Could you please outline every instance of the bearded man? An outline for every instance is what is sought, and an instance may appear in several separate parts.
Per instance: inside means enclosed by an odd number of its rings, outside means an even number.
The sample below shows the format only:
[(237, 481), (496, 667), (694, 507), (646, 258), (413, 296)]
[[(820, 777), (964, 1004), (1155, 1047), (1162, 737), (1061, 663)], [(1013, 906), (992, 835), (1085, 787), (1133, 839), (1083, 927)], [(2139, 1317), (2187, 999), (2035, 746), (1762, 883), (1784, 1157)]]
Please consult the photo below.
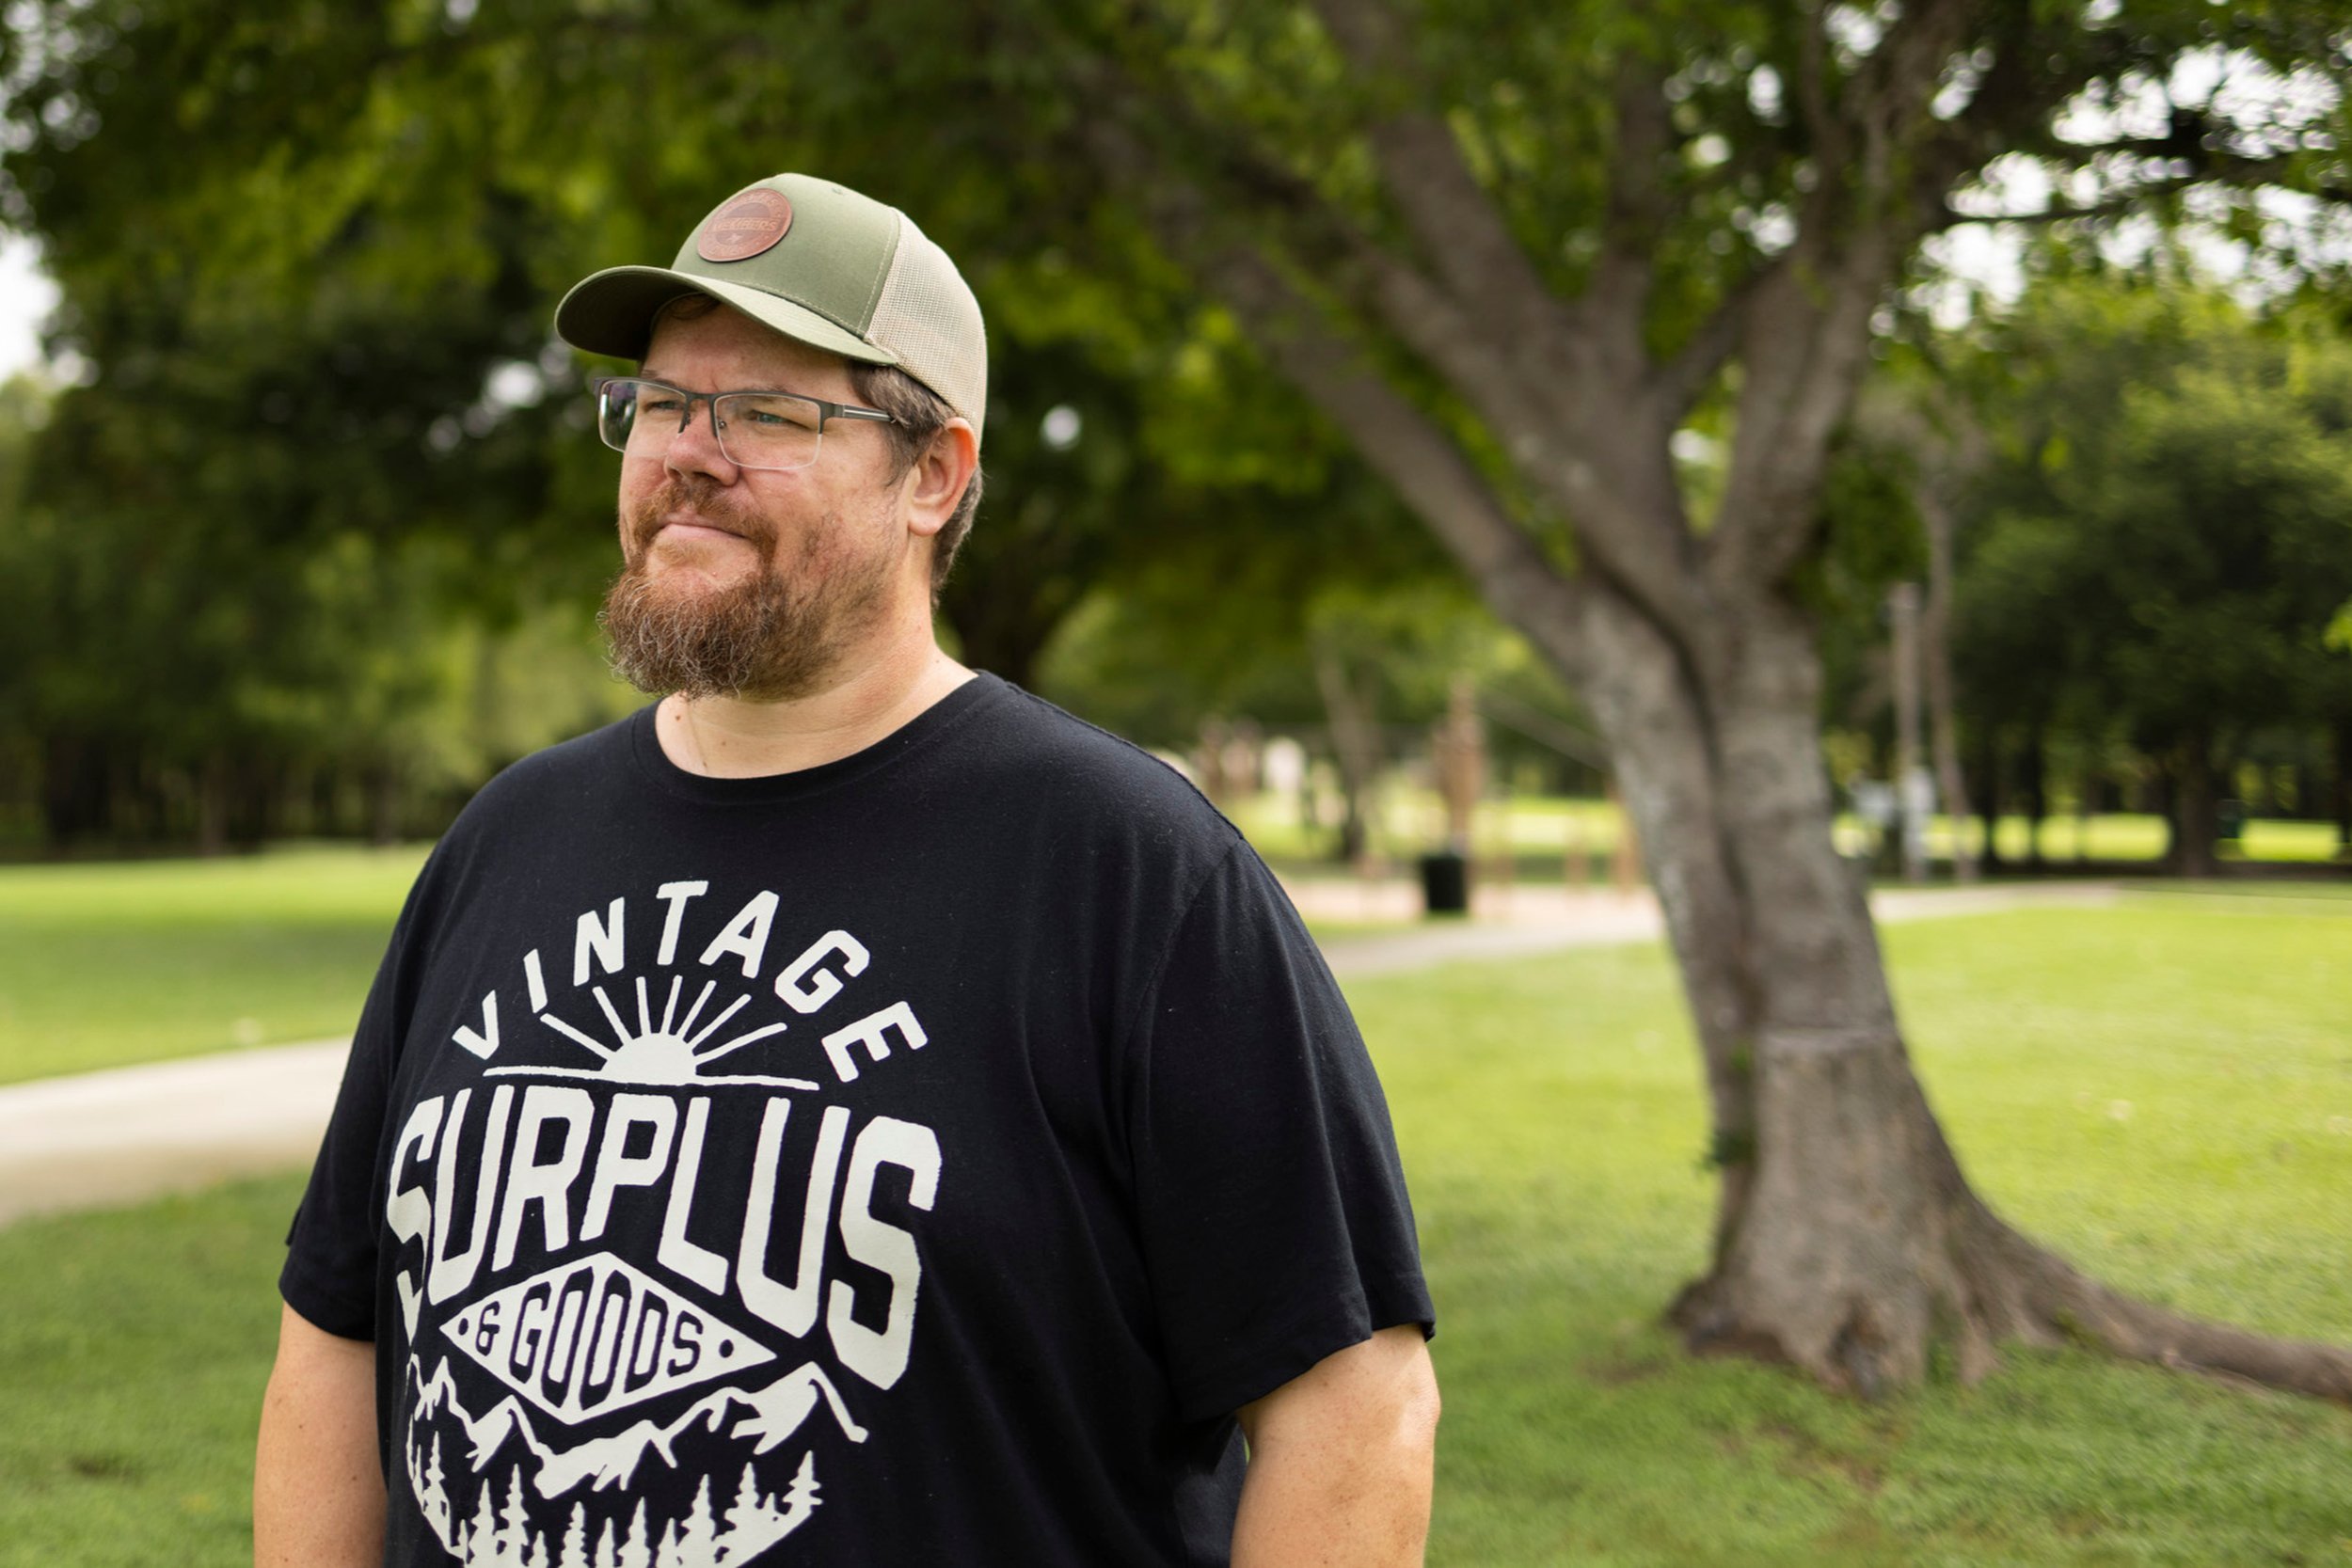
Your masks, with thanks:
[(517, 763), (472, 801), (419, 875), (362, 1015), (336, 1111), (289, 1241), (280, 1347), (262, 1417), (255, 1500), (258, 1563), (1280, 1565), (1418, 1563), (1428, 1513), (1437, 1394), (1424, 1341), (1433, 1321), (1385, 1103), (1345, 1006), (1278, 885), (1235, 832), (1161, 764), (941, 651), (932, 604), (978, 499), (987, 356), (979, 309), (951, 261), (898, 211), (822, 180), (783, 174), (736, 194), (698, 225), (672, 265), (599, 271), (564, 297), (556, 329), (574, 345), (637, 363), (596, 388), (598, 432), (618, 452), (621, 570), (602, 610), (617, 670), (660, 701), (618, 724)]

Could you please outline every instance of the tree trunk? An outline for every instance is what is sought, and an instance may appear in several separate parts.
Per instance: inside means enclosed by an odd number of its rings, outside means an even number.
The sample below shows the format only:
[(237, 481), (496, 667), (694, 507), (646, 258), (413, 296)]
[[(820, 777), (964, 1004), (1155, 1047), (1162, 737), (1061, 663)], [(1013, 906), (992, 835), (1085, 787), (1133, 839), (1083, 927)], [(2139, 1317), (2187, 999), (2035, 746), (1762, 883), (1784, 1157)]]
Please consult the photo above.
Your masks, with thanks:
[(1896, 724), (1896, 762), (1893, 769), (1901, 874), (1906, 881), (1915, 884), (1926, 881), (1926, 814), (1920, 784), (1920, 593), (1917, 584), (1901, 581), (1889, 588), (1887, 605), (1891, 628), (1890, 648)]
[[(2352, 1402), (2352, 1354), (2332, 1346), (2285, 1342), (2183, 1318), (2113, 1293), (2015, 1231), (1973, 1192), (1914, 1073), (1896, 1017), (1868, 910), (1829, 834), (1830, 792), (1815, 742), (1819, 665), (1807, 626), (1792, 608), (1775, 604), (1752, 624), (1734, 676), (1706, 703), (1683, 684), (1603, 661), (1590, 685), (1597, 715), (1618, 748), (1701, 1037), (1724, 1180), (1711, 1268), (1682, 1291), (1668, 1314), (1693, 1347), (1787, 1361), (1825, 1382), (1867, 1396), (1925, 1377), (1932, 1346), (1948, 1338), (1964, 1381), (1991, 1371), (2005, 1339), (2040, 1347), (2084, 1339), (2128, 1357), (2208, 1370)], [(1702, 752), (1721, 767), (1692, 769)]]
[(2086, 739), (2085, 753), (2078, 782), (2075, 807), (2074, 859), (2078, 865), (2089, 862), (2091, 819), (2097, 807), (2102, 780), (2092, 757), (2091, 743)]
[(396, 756), (386, 756), (371, 770), (370, 790), (370, 840), (377, 847), (389, 847), (398, 841), (403, 813), (405, 790), (404, 771)]
[(2171, 759), (2169, 867), (2173, 875), (2191, 878), (2213, 878), (2220, 874), (2217, 847), (2219, 823), (2219, 800), (2209, 741), (2201, 733), (2186, 738), (2176, 747)]
[(1018, 498), (1005, 512), (993, 511), (959, 555), (939, 598), (938, 612), (954, 629), (962, 661), (1024, 688), (1034, 687), (1038, 659), (1095, 578), (1094, 563), (1101, 553), (1099, 532), (1075, 520), (1065, 520), (1048, 497)]
[(103, 804), (103, 795), (97, 786), (102, 775), (96, 765), (99, 748), (79, 736), (51, 734), (42, 740), (40, 792), (43, 839), (51, 849), (62, 848), (91, 831)]
[(230, 784), (228, 757), (217, 752), (207, 755), (199, 773), (197, 791), (197, 834), (199, 854), (209, 857), (224, 853), (230, 834)]
[(2332, 727), (2333, 752), (2332, 763), (2332, 813), (2339, 835), (2338, 859), (2352, 859), (2352, 718), (2337, 719)]
[[(1809, 627), (1792, 606), (1776, 601), (1756, 605), (1742, 646), (1702, 704), (1674, 692), (1679, 725), (1658, 714), (1611, 737), (1654, 773), (1652, 734), (1697, 729), (1715, 774), (1705, 792), (1636, 790), (1660, 889), (1721, 879), (1740, 940), (1726, 946), (1706, 940), (1692, 899), (1663, 900), (1686, 970), (1737, 969), (1709, 988), (1734, 999), (1711, 1022), (1720, 1053), (1735, 1063), (1740, 1137), (1717, 1136), (1728, 1180), (1712, 1268), (1677, 1301), (1672, 1316), (1697, 1348), (1734, 1349), (1791, 1362), (1824, 1381), (1864, 1391), (1921, 1377), (1940, 1323), (1959, 1324), (1969, 1369), (1989, 1365), (1992, 1332), (1965, 1287), (1956, 1216), (1977, 1206), (1909, 1069), (1866, 903), (1830, 840), (1830, 798), (1815, 741), (1820, 673)], [(1721, 846), (1722, 865), (1692, 865), (1689, 847)]]
[(1975, 882), (1979, 876), (1978, 858), (1967, 843), (1968, 800), (1960, 758), (1950, 647), (1955, 517), (1940, 493), (1922, 485), (1921, 514), (1926, 523), (1929, 544), (1929, 569), (1920, 626), (1924, 688), (1929, 715), (1934, 769), (1947, 820), (1951, 824), (1954, 877), (1962, 883)]
[(1351, 865), (1361, 863), (1369, 851), (1369, 809), (1379, 755), (1378, 731), (1369, 705), (1350, 679), (1343, 657), (1328, 638), (1318, 636), (1312, 640), (1311, 657), (1317, 686), (1323, 701), (1333, 747), (1343, 803), (1339, 859)]
[(1433, 728), (1432, 750), (1438, 784), (1446, 817), (1446, 847), (1450, 851), (1467, 858), (1473, 854), (1476, 808), (1486, 790), (1486, 754), (1483, 725), (1477, 710), (1475, 684), (1468, 673), (1457, 673), (1451, 682), (1447, 715)]
[(2038, 719), (2027, 734), (2023, 761), (2027, 829), (2026, 864), (2038, 871), (2045, 867), (2041, 833), (2048, 810), (2046, 756), (2047, 745), (2044, 726)]
[(1996, 726), (1987, 722), (1979, 746), (1979, 807), (1982, 829), (1981, 861), (1985, 869), (1996, 873), (2003, 869), (2005, 863), (1997, 834), (1999, 817), (2005, 799), (2002, 776), (2002, 761)]
[(1028, 600), (974, 591), (952, 578), (958, 590), (944, 600), (940, 610), (956, 631), (962, 661), (974, 669), (985, 670), (1026, 689), (1035, 686), (1037, 660), (1066, 615), (1067, 604), (1042, 606)]

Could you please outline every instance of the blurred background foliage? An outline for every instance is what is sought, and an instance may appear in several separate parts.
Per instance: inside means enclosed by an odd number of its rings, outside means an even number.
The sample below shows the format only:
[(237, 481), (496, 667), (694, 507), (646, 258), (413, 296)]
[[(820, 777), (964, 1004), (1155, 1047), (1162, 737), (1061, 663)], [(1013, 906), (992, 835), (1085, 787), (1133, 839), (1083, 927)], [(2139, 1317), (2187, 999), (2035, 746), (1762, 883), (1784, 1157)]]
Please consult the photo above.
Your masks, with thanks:
[[(1033, 1), (946, 10), (908, 0), (805, 4), (280, 0), (19, 0), (0, 45), (8, 105), (0, 219), (39, 236), (63, 300), (49, 327), (53, 371), (0, 397), (0, 844), (24, 850), (219, 847), (294, 834), (431, 834), (497, 767), (639, 702), (606, 676), (589, 612), (611, 568), (611, 462), (586, 425), (587, 364), (550, 338), (551, 302), (593, 267), (661, 257), (726, 190), (778, 167), (816, 168), (906, 207), (964, 263), (993, 325), (989, 500), (942, 607), (961, 655), (1153, 746), (1185, 749), (1211, 717), (1245, 716), (1334, 758), (1347, 722), (1375, 726), (1387, 762), (1412, 751), (1461, 674), (1492, 693), (1502, 777), (1547, 789), (1601, 787), (1574, 699), (1490, 613), (1349, 443), (1279, 382), (1233, 323), (1166, 261), (1134, 202), (1073, 142), (1105, 114), (1214, 162), (1219, 115), (1243, 117), (1326, 195), (1361, 197), (1369, 172), (1337, 155), (1349, 87), (1313, 22), (1290, 8)], [(2215, 835), (2223, 799), (2352, 828), (2352, 652), (2324, 635), (2352, 596), (2352, 352), (2324, 285), (2248, 307), (2163, 245), (2125, 266), (2062, 225), (2034, 240), (2023, 298), (1955, 324), (1909, 296), (1883, 320), (1874, 384), (1826, 486), (1827, 546), (1808, 570), (1827, 649), (1833, 770), (1890, 771), (1885, 590), (1925, 571), (1920, 485), (1960, 518), (1952, 647), (1971, 798), (1988, 812), (2140, 807)], [(1793, 178), (1789, 125), (1740, 65), (1788, 47), (1778, 7), (1581, 5), (1513, 20), (1514, 68), (1499, 70), (1473, 0), (1457, 0), (1434, 60), (1468, 113), (1467, 142), (1538, 261), (1572, 288), (1590, 259), (1555, 217), (1602, 200), (1605, 157), (1547, 157), (1579, 102), (1593, 105), (1582, 148), (1606, 149), (1609, 73), (1626, 40), (1707, 39), (1677, 82), (1718, 145), (1678, 170), (1711, 233), (1661, 261), (1653, 329), (1667, 342), (1761, 249), (1754, 193)], [(2155, 6), (2081, 47), (2165, 56), (2212, 20), (2190, 5)], [(1675, 450), (1696, 515), (1721, 482), (1725, 406), (1704, 402)], [(2284, 15), (2240, 28), (2288, 64), (2307, 27)], [(1132, 81), (1184, 84), (1158, 103), (1106, 101), (1106, 60)]]

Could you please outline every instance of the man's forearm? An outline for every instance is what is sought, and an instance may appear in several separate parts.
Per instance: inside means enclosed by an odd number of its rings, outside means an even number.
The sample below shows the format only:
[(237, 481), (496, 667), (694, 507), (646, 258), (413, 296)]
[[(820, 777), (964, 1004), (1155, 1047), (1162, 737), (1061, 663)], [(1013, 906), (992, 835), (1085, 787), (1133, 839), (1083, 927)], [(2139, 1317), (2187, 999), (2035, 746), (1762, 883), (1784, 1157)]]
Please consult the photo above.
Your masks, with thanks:
[(1419, 1568), (1423, 1561), (1430, 1506), (1430, 1465), (1403, 1453), (1392, 1465), (1352, 1467), (1338, 1473), (1316, 1465), (1253, 1457), (1247, 1477), (1233, 1541), (1232, 1568)]
[(1438, 1394), (1417, 1327), (1391, 1330), (1333, 1357), (1242, 1416), (1251, 1447), (1233, 1541), (1232, 1568), (1416, 1568), (1422, 1562), (1432, 1496)]
[(381, 1560), (386, 1501), (375, 1435), (373, 1346), (326, 1334), (287, 1308), (283, 1314), (278, 1353), (263, 1403), (257, 1449), (254, 1499), (256, 1568), (371, 1568)]

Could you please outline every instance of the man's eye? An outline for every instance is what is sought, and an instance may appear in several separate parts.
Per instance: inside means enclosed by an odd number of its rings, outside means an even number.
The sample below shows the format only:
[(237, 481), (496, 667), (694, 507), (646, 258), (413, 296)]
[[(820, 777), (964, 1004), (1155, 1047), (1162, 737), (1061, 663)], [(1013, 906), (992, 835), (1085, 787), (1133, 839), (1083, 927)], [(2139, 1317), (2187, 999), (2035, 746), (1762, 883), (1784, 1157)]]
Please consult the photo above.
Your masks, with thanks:
[(763, 430), (815, 429), (817, 422), (817, 408), (794, 399), (745, 398), (739, 401), (730, 413), (730, 417), (748, 426)]
[(637, 408), (641, 411), (662, 415), (678, 414), (685, 406), (685, 401), (680, 397), (641, 394), (636, 403)]

